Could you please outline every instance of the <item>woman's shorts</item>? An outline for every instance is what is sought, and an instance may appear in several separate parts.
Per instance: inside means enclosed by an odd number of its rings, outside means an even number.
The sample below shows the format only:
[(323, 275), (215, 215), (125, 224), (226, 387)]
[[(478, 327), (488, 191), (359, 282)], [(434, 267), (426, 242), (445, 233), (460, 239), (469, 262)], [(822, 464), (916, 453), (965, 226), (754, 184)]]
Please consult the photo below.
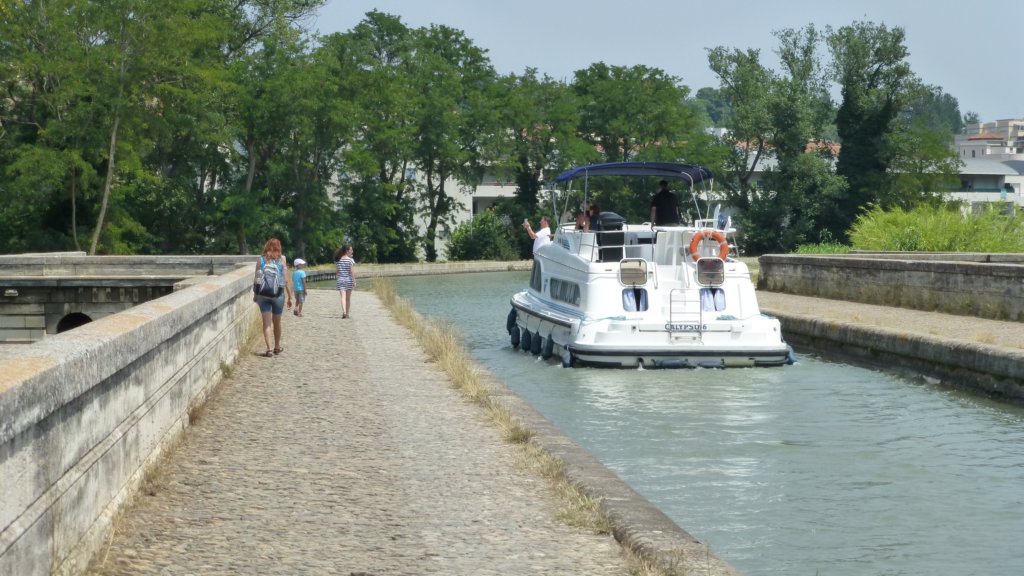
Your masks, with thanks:
[(277, 298), (272, 297), (257, 296), (256, 301), (261, 312), (264, 313), (270, 312), (274, 315), (282, 315), (284, 310), (285, 298), (284, 290)]
[(305, 299), (306, 295), (306, 290), (295, 290), (294, 295), (295, 303), (303, 303)]

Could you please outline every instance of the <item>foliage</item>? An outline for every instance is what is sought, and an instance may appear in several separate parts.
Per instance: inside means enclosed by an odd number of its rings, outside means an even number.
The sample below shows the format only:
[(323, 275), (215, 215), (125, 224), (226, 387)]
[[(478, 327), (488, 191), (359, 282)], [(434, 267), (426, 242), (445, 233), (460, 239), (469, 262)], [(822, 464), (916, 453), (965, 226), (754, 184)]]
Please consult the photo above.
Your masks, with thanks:
[(836, 243), (820, 243), (816, 244), (800, 244), (794, 252), (798, 254), (846, 254), (851, 250), (850, 246)]
[(718, 127), (725, 126), (732, 113), (731, 103), (722, 90), (710, 87), (703, 87), (698, 89), (693, 99), (693, 103), (706, 114), (712, 126)]
[[(936, 87), (923, 86), (908, 70), (902, 30), (860, 22), (823, 35), (813, 28), (778, 31), (780, 70), (765, 69), (757, 52), (713, 48), (708, 58), (722, 85), (692, 93), (680, 79), (650, 66), (613, 66), (599, 62), (577, 71), (569, 82), (538, 75), (535, 69), (499, 78), (483, 50), (460, 31), (446, 26), (408, 27), (396, 16), (373, 10), (351, 30), (318, 39), (301, 27), (324, 0), (112, 0), (28, 0), (1, 5), (0, 194), (0, 252), (79, 250), (108, 254), (251, 253), (271, 235), (283, 240), (287, 255), (325, 263), (340, 244), (355, 243), (365, 262), (433, 260), (472, 190), (487, 173), (516, 187), (515, 197), (495, 204), (495, 216), (504, 223), (572, 216), (553, 212), (543, 182), (570, 166), (605, 160), (663, 160), (704, 164), (716, 174), (714, 197), (678, 187), (682, 210), (694, 217), (719, 201), (729, 204), (752, 252), (775, 251), (844, 236), (855, 215), (867, 204), (907, 209), (938, 201), (934, 193), (956, 182), (957, 160), (948, 146), (961, 118), (956, 101)], [(588, 199), (631, 220), (645, 220), (657, 182), (632, 179), (593, 181)], [(837, 117), (818, 48), (824, 41), (832, 51), (831, 70), (844, 95)], [(507, 225), (510, 244), (520, 257), (530, 257), (531, 241), (519, 225)], [(843, 143), (837, 164), (830, 146), (806, 146), (839, 133)], [(730, 130), (719, 140), (707, 130), (710, 121)], [(753, 186), (754, 169), (763, 170), (762, 187)], [(579, 193), (557, 209), (584, 201)]]
[(890, 136), (898, 132), (897, 118), (915, 96), (918, 83), (906, 60), (909, 54), (904, 42), (906, 33), (899, 27), (892, 28), (868, 22), (857, 22), (827, 34), (827, 40), (833, 59), (834, 72), (841, 88), (842, 100), (838, 110), (836, 122), (842, 145), (837, 164), (837, 173), (846, 179), (849, 188), (830, 207), (825, 216), (825, 226), (835, 238), (844, 239), (853, 220), (860, 209), (873, 202), (880, 201), (889, 206), (899, 195), (893, 188), (889, 175), (898, 151)]
[(448, 244), (446, 254), (448, 260), (492, 260), (505, 261), (519, 259), (518, 251), (514, 246), (509, 224), (500, 219), (492, 210), (487, 210), (456, 227)]
[[(807, 145), (822, 140), (830, 126), (833, 113), (825, 77), (817, 53), (822, 37), (813, 26), (802, 30), (784, 30), (777, 32), (782, 72), (775, 73), (762, 66), (758, 51), (731, 51), (721, 47), (709, 51), (709, 63), (720, 79), (723, 93), (732, 101), (733, 113), (726, 125), (731, 130), (725, 138), (733, 152), (726, 164), (725, 195), (730, 205), (740, 210), (735, 219), (744, 232), (746, 249), (754, 253), (790, 250), (802, 243), (820, 238), (825, 226), (821, 219), (826, 207), (844, 192), (845, 182), (834, 173), (830, 147)], [(750, 179), (759, 167), (764, 173), (757, 189)], [(765, 167), (767, 160), (773, 160), (775, 164)]]
[[(688, 100), (689, 90), (680, 80), (659, 69), (642, 66), (625, 67), (596, 63), (575, 73), (573, 88), (581, 105), (580, 135), (593, 149), (601, 152), (603, 161), (647, 160), (652, 161), (682, 161), (710, 166), (714, 170), (722, 160), (723, 152), (706, 131), (706, 119), (698, 108)], [(604, 210), (616, 212), (629, 220), (648, 220), (651, 199), (658, 189), (655, 179), (636, 179), (601, 178), (590, 183), (590, 198), (598, 202)], [(689, 190), (675, 190), (683, 203), (689, 197)]]
[(498, 141), (494, 168), (495, 176), (509, 175), (508, 180), (516, 183), (516, 198), (526, 209), (532, 209), (537, 205), (545, 174), (558, 173), (576, 164), (588, 163), (599, 159), (596, 150), (577, 135), (576, 131), (580, 121), (578, 101), (571, 87), (546, 76), (538, 77), (535, 69), (529, 68), (521, 75), (513, 74), (499, 79), (497, 98), (501, 125), (509, 131), (509, 138)]
[(988, 207), (977, 214), (966, 214), (955, 204), (945, 205), (920, 205), (911, 210), (896, 208), (885, 210), (877, 205), (858, 217), (851, 230), (850, 235), (853, 248), (860, 250), (914, 251), (941, 252), (1024, 252), (1024, 219), (1018, 216), (1007, 215), (997, 207)]
[(460, 186), (473, 187), (481, 181), (485, 167), (485, 151), (490, 148), (489, 140), (499, 132), (493, 103), (487, 88), (495, 83), (495, 73), (484, 52), (461, 32), (449, 27), (436, 25), (415, 33), (416, 49), (411, 58), (412, 81), (416, 114), (414, 136), (413, 159), (425, 182), (417, 203), (426, 220), (423, 250), (427, 261), (436, 261), (435, 240), (448, 234), (456, 211), (463, 207), (456, 195), (458, 190), (449, 190), (449, 179), (459, 182)]
[(605, 161), (624, 161), (636, 159), (645, 153), (650, 160), (656, 155), (662, 159), (682, 157), (690, 146), (686, 139), (702, 129), (697, 112), (687, 101), (689, 90), (676, 78), (659, 69), (642, 66), (625, 67), (608, 65), (600, 62), (576, 72), (573, 86), (581, 107), (580, 133), (585, 140), (603, 153)]

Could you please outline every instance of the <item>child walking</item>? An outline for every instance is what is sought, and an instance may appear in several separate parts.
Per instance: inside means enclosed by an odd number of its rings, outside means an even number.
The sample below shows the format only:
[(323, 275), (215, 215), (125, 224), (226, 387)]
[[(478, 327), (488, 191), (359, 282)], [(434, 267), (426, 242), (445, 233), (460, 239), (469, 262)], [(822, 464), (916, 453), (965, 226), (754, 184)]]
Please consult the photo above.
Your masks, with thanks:
[(337, 289), (340, 295), (342, 310), (342, 318), (349, 318), (351, 310), (351, 294), (355, 287), (356, 282), (356, 278), (353, 255), (354, 251), (351, 245), (345, 244), (334, 255), (337, 268)]
[(305, 281), (307, 274), (305, 270), (306, 262), (300, 258), (296, 258), (293, 263), (296, 269), (292, 275), (292, 282), (295, 301), (294, 316), (302, 317), (303, 304), (306, 296), (306, 292)]

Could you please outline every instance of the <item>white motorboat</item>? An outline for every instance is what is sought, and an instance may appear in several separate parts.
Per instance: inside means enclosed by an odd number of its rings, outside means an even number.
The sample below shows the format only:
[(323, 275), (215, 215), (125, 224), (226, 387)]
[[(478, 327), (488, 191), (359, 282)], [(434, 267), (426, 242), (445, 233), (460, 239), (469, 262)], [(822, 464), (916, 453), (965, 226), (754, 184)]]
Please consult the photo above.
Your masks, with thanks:
[[(596, 230), (577, 230), (574, 222), (557, 226), (552, 242), (536, 250), (529, 287), (513, 295), (506, 326), (513, 346), (545, 358), (557, 356), (567, 368), (575, 364), (618, 367), (701, 367), (776, 366), (793, 363), (793, 351), (783, 340), (779, 319), (761, 314), (747, 265), (730, 255), (730, 228), (714, 218), (697, 219), (694, 225), (654, 226), (650, 223), (627, 223), (615, 213), (601, 212)], [(692, 185), (711, 179), (710, 171), (697, 165), (657, 162), (613, 162), (580, 167), (557, 176), (556, 184), (602, 176), (644, 176), (685, 181)]]

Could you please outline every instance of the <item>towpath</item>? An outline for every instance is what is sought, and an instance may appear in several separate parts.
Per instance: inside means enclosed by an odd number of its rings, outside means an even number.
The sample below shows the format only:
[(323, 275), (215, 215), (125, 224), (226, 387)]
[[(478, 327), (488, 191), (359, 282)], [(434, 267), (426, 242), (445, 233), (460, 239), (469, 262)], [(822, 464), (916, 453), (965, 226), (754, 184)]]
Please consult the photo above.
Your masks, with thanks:
[(759, 306), (765, 313), (791, 316), (796, 315), (861, 326), (866, 330), (877, 329), (897, 330), (910, 335), (926, 336), (952, 342), (973, 344), (982, 346), (1024, 349), (1024, 322), (1004, 321), (909, 309), (763, 291), (759, 290), (757, 294)]
[(505, 443), (482, 409), (463, 398), (429, 362), (409, 332), (395, 323), (373, 294), (354, 292), (352, 318), (342, 320), (336, 291), (311, 291), (303, 318), (286, 313), (282, 355), (261, 358), (262, 340), (240, 360), (181, 443), (146, 484), (136, 504), (117, 521), (116, 535), (90, 566), (90, 574), (330, 574), (357, 575), (444, 574), (449, 575), (628, 574), (628, 561), (613, 537), (570, 527), (558, 517), (560, 504), (546, 481), (522, 467), (516, 447)]

